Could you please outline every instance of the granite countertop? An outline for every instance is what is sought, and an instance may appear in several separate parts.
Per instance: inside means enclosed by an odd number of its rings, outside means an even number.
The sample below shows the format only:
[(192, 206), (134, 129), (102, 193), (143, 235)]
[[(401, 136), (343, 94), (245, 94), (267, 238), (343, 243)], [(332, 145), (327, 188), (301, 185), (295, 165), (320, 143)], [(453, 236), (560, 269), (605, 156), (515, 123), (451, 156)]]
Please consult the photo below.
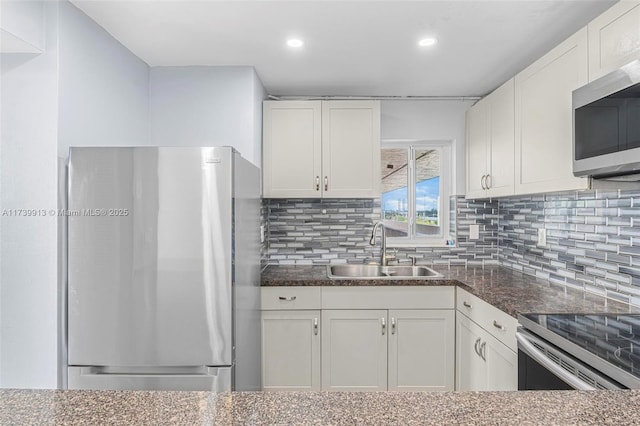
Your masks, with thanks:
[(0, 390), (0, 424), (7, 425), (280, 425), (502, 425), (627, 425), (640, 423), (640, 391), (628, 390), (616, 391), (442, 392), (404, 393), (390, 392), (365, 393), (281, 392), (238, 392), (223, 394), (201, 392), (112, 391)]
[(455, 266), (435, 266), (431, 268), (444, 275), (444, 278), (424, 280), (331, 280), (327, 278), (326, 266), (284, 266), (270, 265), (262, 273), (262, 286), (342, 286), (411, 285), (433, 286), (452, 285), (458, 286), (514, 317), (519, 313), (640, 313), (640, 308), (630, 307), (629, 305), (569, 287), (560, 285), (516, 271), (498, 266), (473, 267)]

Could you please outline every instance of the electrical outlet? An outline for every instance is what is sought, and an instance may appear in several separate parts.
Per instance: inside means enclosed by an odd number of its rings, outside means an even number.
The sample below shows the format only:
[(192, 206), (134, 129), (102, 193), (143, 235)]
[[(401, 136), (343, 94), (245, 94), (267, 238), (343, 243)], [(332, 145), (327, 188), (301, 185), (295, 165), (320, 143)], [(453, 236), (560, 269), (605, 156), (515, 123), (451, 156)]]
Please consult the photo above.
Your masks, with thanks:
[(470, 236), (469, 234), (469, 239), (472, 240), (478, 240), (479, 238), (479, 225), (475, 224), (474, 225), (470, 225), (469, 230)]
[(538, 231), (538, 238), (537, 245), (540, 246), (546, 246), (547, 242), (546, 241), (546, 229), (542, 228), (539, 228)]

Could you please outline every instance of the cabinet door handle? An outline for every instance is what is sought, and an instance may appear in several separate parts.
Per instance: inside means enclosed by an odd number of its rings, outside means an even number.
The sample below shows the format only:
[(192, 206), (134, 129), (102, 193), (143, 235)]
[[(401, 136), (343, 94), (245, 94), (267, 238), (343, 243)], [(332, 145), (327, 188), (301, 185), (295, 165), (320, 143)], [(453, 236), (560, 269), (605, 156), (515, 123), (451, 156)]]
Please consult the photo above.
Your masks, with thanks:
[(393, 336), (396, 332), (396, 321), (394, 317), (392, 317), (391, 320), (391, 332)]
[(318, 335), (318, 318), (314, 318), (313, 327), (314, 335)]
[(505, 327), (500, 324), (495, 320), (493, 322), (493, 326), (503, 331), (507, 330), (506, 329)]
[(279, 296), (279, 300), (288, 301), (292, 301), (296, 300), (296, 296), (288, 296), (290, 297), (283, 296)]
[(477, 355), (480, 356), (479, 350), (478, 346), (481, 340), (481, 338), (477, 338), (474, 345), (474, 349)]
[(486, 188), (484, 182), (486, 175), (482, 175), (481, 180), (481, 186), (483, 190), (484, 190), (488, 189)]
[(483, 360), (484, 361), (486, 362), (486, 342), (482, 342), (482, 343), (480, 346), (480, 354), (479, 354)]
[(320, 177), (318, 176), (316, 176), (315, 183), (315, 189), (316, 191), (320, 191)]
[(485, 178), (485, 185), (487, 190), (489, 190), (491, 188), (492, 184), (492, 179), (490, 174), (487, 174)]
[(467, 302), (468, 301), (463, 301), (463, 306), (467, 307), (468, 308), (472, 308), (472, 305)]
[(324, 190), (327, 191), (328, 191), (328, 187), (329, 183), (328, 180), (328, 176), (325, 176), (324, 179)]
[(381, 320), (381, 327), (382, 335), (385, 335), (386, 329), (386, 321), (384, 317), (382, 317)]

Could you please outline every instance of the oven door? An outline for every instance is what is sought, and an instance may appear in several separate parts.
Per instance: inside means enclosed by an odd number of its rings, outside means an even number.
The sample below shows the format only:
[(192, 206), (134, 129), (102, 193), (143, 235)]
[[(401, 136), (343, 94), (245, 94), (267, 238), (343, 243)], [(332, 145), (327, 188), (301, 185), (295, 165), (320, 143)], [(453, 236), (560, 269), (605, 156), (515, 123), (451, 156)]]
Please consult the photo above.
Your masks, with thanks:
[(568, 389), (587, 390), (610, 389), (623, 389), (623, 386), (594, 370), (560, 349), (526, 330), (520, 327), (516, 334), (518, 345), (518, 390), (561, 390)]

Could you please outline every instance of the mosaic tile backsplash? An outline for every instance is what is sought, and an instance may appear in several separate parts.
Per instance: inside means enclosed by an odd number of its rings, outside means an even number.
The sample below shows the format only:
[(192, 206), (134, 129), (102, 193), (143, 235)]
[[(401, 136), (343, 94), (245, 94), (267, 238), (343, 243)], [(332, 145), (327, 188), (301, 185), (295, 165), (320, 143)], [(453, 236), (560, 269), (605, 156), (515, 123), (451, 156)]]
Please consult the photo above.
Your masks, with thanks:
[[(264, 199), (262, 215), (266, 215), (267, 235), (263, 262), (270, 264), (317, 264), (340, 263), (363, 263), (373, 258), (380, 259), (380, 243), (375, 246), (368, 245), (373, 225), (381, 217), (380, 199)], [(450, 201), (451, 210), (450, 221), (450, 235), (457, 242), (455, 247), (398, 248), (397, 256), (400, 261), (409, 261), (408, 256), (416, 257), (420, 263), (427, 264), (475, 265), (494, 264), (498, 263), (497, 231), (498, 205), (496, 201), (468, 201), (461, 197), (453, 197)], [(480, 239), (469, 240), (469, 227), (472, 223), (480, 226)]]
[[(588, 191), (577, 191), (508, 198), (499, 201), (498, 254), (501, 265), (544, 278), (554, 282), (596, 293), (607, 297), (640, 306), (640, 190), (627, 191), (623, 190), (605, 191), (592, 190)], [(543, 248), (537, 245), (537, 230), (543, 227), (547, 230), (547, 244)]]
[[(460, 196), (451, 198), (450, 234), (456, 242), (455, 247), (400, 248), (396, 256), (402, 261), (410, 256), (418, 258), (419, 263), (443, 265), (482, 265), (497, 264), (558, 283), (635, 305), (640, 307), (640, 190), (588, 190), (512, 197), (495, 200), (466, 200)], [(267, 230), (262, 259), (263, 264), (303, 264), (360, 263), (380, 256), (380, 247), (368, 245), (372, 226), (380, 217), (380, 200), (361, 199), (353, 200), (300, 200), (265, 199), (263, 203), (263, 223)], [(469, 240), (469, 225), (480, 225), (480, 239)], [(537, 246), (537, 238), (540, 227), (546, 229), (546, 246)]]

